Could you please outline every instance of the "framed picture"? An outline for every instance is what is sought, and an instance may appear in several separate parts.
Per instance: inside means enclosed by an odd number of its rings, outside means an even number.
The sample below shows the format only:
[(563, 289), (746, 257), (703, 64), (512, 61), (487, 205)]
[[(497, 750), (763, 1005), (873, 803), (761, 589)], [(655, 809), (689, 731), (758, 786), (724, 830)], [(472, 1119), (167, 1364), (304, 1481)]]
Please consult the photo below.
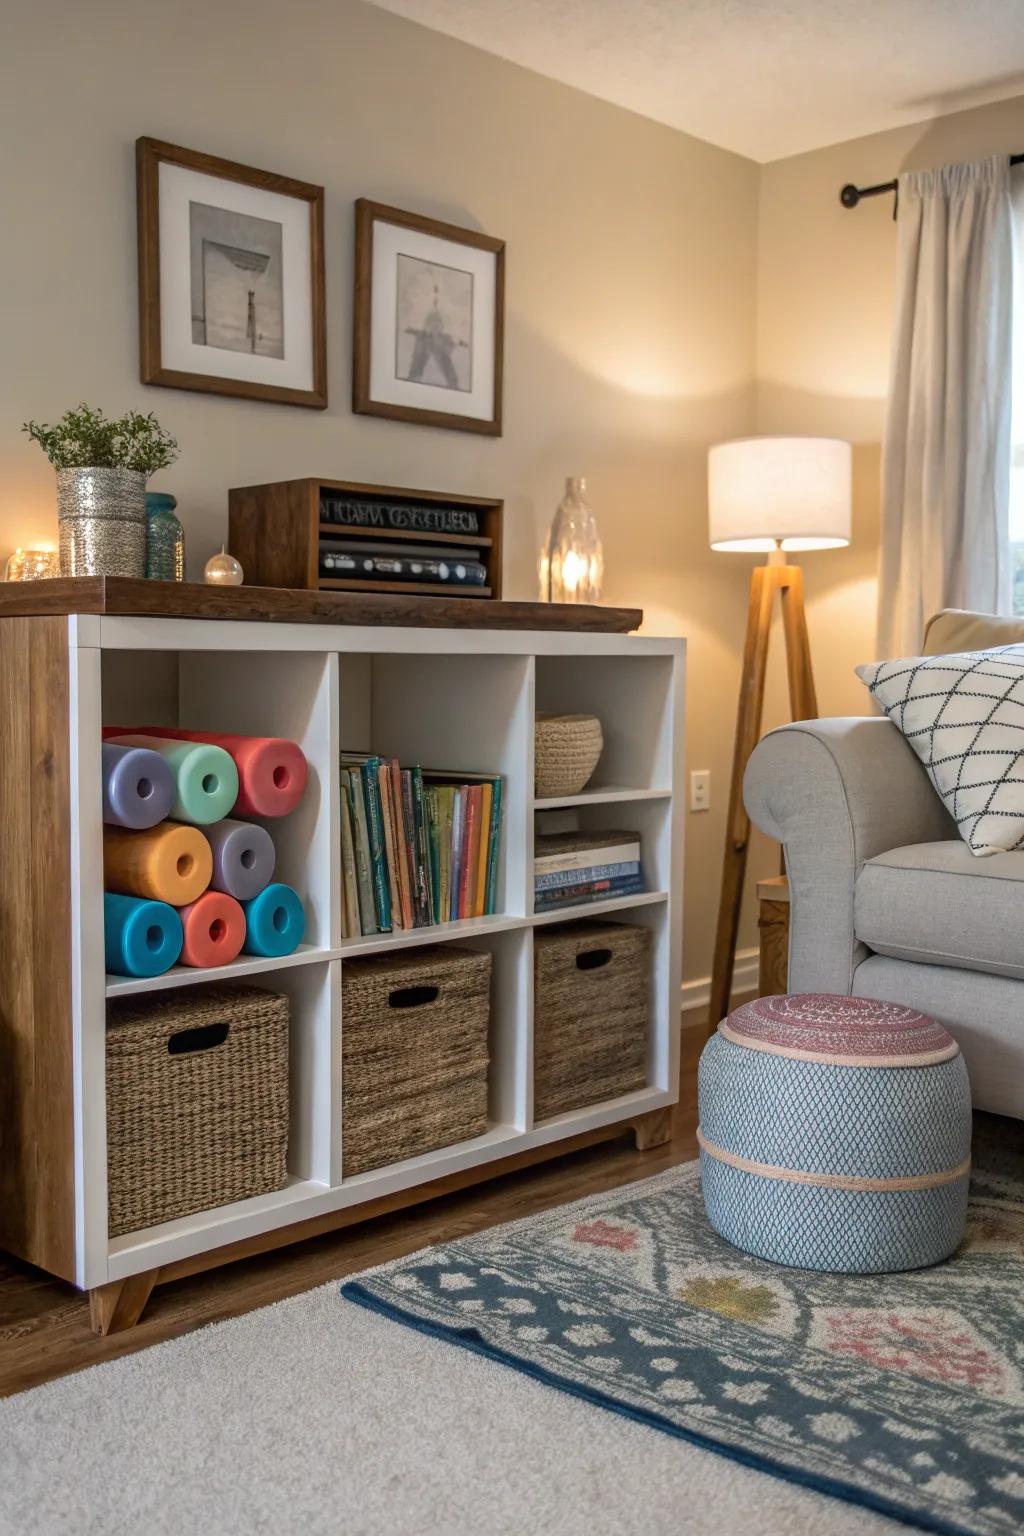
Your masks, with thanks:
[(493, 237), (360, 198), (356, 205), (356, 239), (353, 410), (399, 420), (494, 435), (501, 435), (504, 302), (504, 242)]
[(323, 408), (327, 402), (322, 188), (147, 138), (136, 141), (141, 379), (146, 383)]

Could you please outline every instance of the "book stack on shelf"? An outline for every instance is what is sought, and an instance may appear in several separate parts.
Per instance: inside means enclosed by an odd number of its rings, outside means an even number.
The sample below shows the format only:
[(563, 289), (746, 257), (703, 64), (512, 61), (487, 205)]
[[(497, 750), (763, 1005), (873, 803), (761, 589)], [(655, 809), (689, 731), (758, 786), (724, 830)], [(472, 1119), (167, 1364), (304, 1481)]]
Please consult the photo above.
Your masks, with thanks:
[(641, 863), (640, 835), (634, 831), (613, 830), (604, 832), (580, 831), (536, 835), (534, 853), (534, 908), (539, 913), (642, 893), (645, 889)]
[(340, 765), (343, 911), (343, 936), (348, 939), (495, 914), (502, 815), (502, 780), (499, 775), (436, 771), (402, 767), (397, 759), (343, 752)]

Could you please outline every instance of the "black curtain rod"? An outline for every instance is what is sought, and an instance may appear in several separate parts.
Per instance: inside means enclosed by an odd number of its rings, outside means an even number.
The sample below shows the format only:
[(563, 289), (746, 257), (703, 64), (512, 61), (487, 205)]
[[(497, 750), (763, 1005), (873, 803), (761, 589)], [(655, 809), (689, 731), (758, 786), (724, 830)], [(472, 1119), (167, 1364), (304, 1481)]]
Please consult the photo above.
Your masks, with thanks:
[[(842, 205), (848, 209), (857, 207), (861, 199), (889, 193), (897, 194), (898, 190), (898, 181), (894, 179), (887, 182), (860, 188), (850, 182), (842, 187), (839, 195)], [(1011, 166), (1024, 163), (1024, 153), (1011, 155), (1008, 160)], [(894, 218), (896, 211), (894, 206)]]

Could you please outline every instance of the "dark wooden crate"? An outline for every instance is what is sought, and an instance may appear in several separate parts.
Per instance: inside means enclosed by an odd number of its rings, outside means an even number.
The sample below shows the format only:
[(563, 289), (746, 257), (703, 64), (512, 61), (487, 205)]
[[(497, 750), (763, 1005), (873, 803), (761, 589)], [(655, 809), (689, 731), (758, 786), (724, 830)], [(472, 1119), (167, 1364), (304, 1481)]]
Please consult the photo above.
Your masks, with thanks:
[[(388, 593), (478, 600), (501, 599), (503, 501), (495, 499), (309, 477), (297, 480), (229, 490), (229, 548), (243, 566), (246, 582), (261, 586), (340, 592)], [(430, 545), (449, 542), (478, 547), (488, 575), (484, 587), (379, 579), (334, 578), (319, 574), (319, 548), (322, 535), (389, 540), (397, 537), (404, 543)], [(326, 492), (429, 509), (444, 506), (476, 511), (479, 516), (479, 535), (443, 535), (427, 532), (351, 527), (321, 520), (321, 498)]]

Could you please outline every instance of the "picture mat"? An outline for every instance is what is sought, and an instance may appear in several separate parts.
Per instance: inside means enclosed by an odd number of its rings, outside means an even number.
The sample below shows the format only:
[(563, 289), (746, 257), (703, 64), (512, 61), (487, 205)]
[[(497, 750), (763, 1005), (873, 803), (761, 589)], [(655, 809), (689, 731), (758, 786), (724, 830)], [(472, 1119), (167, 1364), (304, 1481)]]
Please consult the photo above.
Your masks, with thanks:
[[(494, 415), (494, 383), (497, 258), (495, 253), (376, 219), (373, 224), (370, 383), (371, 401), (490, 421)], [(397, 290), (399, 254), (472, 274), (472, 388), (468, 391), (399, 379), (394, 375), (397, 354)]]
[[(310, 209), (309, 202), (206, 174), (163, 161), (159, 166), (159, 201), (161, 365), (166, 369), (302, 390), (314, 389)], [(190, 202), (198, 202), (282, 225), (283, 297), (285, 352), (283, 359), (213, 347), (192, 341)]]

